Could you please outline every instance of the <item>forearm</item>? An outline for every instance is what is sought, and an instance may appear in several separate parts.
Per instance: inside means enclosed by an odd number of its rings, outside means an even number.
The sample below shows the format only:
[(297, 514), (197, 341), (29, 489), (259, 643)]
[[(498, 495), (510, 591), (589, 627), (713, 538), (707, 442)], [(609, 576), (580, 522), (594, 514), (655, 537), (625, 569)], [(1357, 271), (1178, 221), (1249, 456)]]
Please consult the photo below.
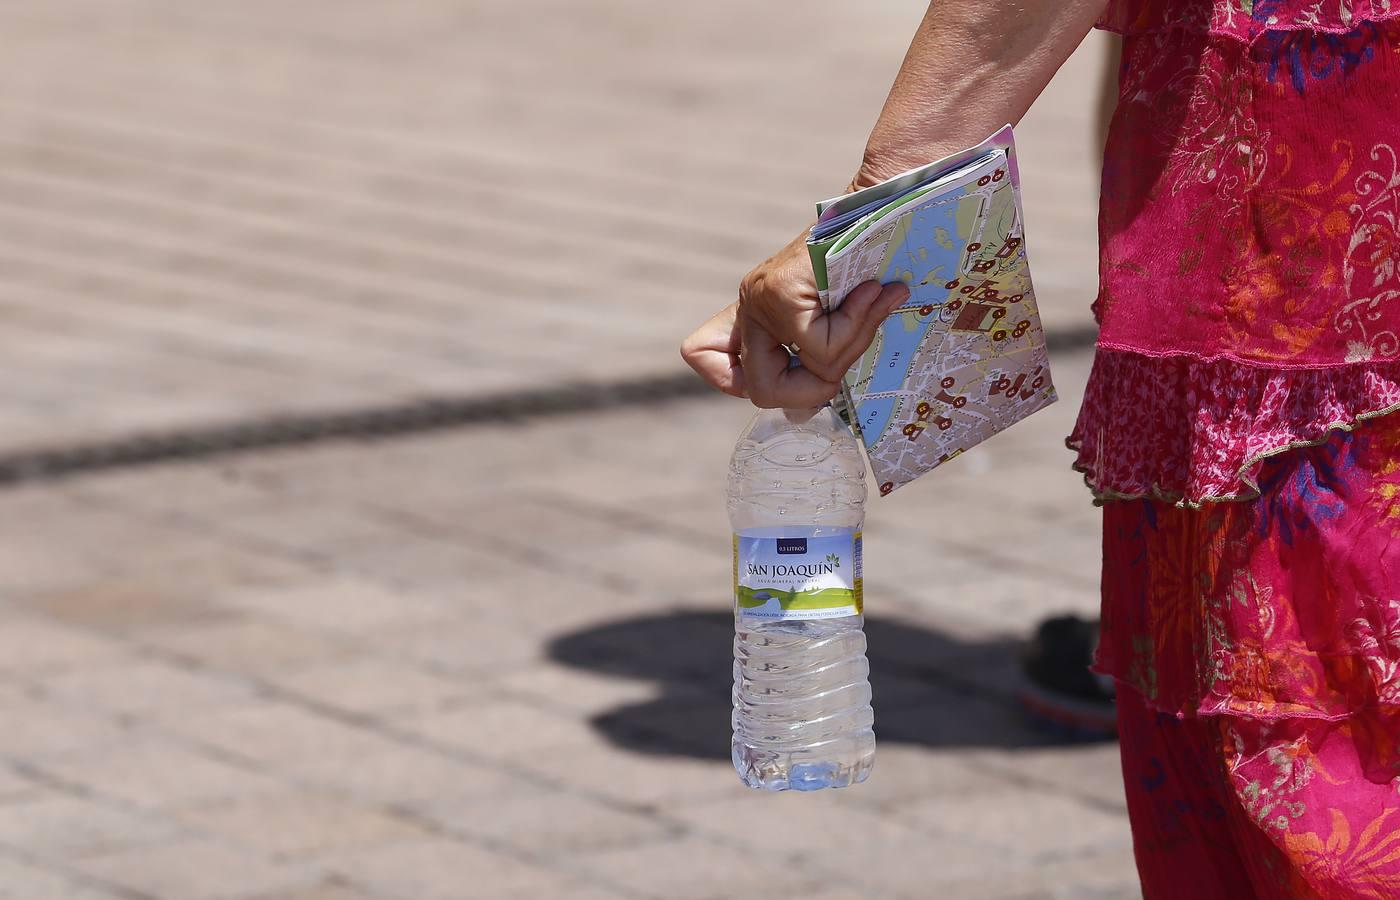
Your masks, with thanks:
[(857, 184), (872, 183), (978, 142), (1008, 122), (1015, 124), (1086, 35), (1105, 5), (1105, 0), (934, 0), (923, 18), (868, 141)]
[[(979, 142), (1007, 122), (1017, 122), (1091, 27), (1107, 0), (934, 0), (919, 28), (870, 137), (863, 162), (852, 187), (865, 186)], [(686, 339), (681, 348), (684, 359), (716, 388), (766, 407), (805, 408), (825, 402), (836, 394), (842, 376), (867, 348), (881, 322), (908, 297), (908, 288), (898, 280), (882, 287), (870, 281), (854, 289), (834, 312), (823, 309), (802, 234), (743, 278), (739, 304), (729, 306)], [(787, 346), (801, 346), (802, 367), (790, 367)]]

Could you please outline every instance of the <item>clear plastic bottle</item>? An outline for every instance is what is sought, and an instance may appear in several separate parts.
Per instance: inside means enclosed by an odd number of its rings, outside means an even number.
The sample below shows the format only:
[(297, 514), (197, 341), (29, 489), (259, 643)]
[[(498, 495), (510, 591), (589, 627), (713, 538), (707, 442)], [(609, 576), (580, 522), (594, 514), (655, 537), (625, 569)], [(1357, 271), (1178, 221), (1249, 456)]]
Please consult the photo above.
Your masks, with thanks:
[(829, 406), (818, 410), (759, 410), (740, 437), (731, 460), (728, 485), (728, 511), (734, 533), (735, 620), (732, 759), (741, 779), (751, 787), (775, 790), (841, 787), (864, 781), (873, 767), (875, 745), (861, 596), (861, 530), (865, 497), (864, 462), (856, 440)]

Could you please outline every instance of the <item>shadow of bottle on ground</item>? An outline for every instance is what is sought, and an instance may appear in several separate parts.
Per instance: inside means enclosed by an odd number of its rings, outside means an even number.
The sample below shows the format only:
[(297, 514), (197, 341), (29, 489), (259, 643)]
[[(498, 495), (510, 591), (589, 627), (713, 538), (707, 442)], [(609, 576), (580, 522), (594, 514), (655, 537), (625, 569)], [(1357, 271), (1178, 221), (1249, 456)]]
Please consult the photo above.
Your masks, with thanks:
[[(733, 621), (731, 613), (702, 611), (677, 611), (602, 623), (555, 639), (546, 650), (553, 661), (599, 674), (656, 683), (657, 696), (639, 703), (627, 704), (592, 716), (592, 725), (612, 743), (634, 752), (729, 760)], [(878, 740), (937, 748), (974, 747), (1021, 748), (1083, 742), (1032, 724), (1016, 700), (1019, 643), (1012, 640), (969, 642), (898, 619), (871, 617), (865, 621)]]

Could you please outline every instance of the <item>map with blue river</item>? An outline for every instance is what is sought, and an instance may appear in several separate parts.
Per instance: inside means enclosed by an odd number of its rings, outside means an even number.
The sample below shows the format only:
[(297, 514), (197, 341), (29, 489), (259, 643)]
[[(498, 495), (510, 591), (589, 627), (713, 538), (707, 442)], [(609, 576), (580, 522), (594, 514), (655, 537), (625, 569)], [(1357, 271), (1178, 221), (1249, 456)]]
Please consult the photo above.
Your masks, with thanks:
[(835, 296), (842, 297), (863, 280), (903, 281), (910, 287), (910, 298), (882, 323), (870, 348), (845, 376), (845, 399), (884, 494), (918, 476), (1056, 399), (1026, 259), (1019, 204), (1006, 155), (997, 152), (950, 183), (878, 213), (851, 242), (827, 255), (828, 276)]

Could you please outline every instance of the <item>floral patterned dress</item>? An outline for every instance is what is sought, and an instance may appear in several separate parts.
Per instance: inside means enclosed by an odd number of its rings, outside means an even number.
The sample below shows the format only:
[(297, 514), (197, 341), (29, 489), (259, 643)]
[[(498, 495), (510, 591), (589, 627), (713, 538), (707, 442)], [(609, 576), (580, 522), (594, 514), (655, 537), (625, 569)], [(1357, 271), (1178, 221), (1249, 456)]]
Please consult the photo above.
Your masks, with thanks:
[(1100, 346), (1083, 413), (1069, 441), (1092, 489), (1102, 498), (1154, 496), (1188, 504), (1252, 496), (1259, 461), (1271, 453), (1322, 439), (1329, 430), (1400, 408), (1400, 273), (1397, 269), (1397, 221), (1400, 217), (1400, 124), (1400, 29), (1386, 0), (1382, 0), (1113, 0), (1102, 25), (1125, 33), (1119, 102), (1106, 148), (1101, 207)]
[(1137, 859), (1146, 898), (1327, 897), (1400, 898), (1400, 418), (1385, 415), (1400, 409), (1400, 0), (1287, 0), (1111, 0), (1100, 25), (1125, 35), (1119, 101), (1106, 149), (1101, 208), (1100, 341), (1080, 418), (1069, 440), (1086, 481), (1105, 506), (1103, 625), (1096, 669), (1119, 680), (1120, 736)]

